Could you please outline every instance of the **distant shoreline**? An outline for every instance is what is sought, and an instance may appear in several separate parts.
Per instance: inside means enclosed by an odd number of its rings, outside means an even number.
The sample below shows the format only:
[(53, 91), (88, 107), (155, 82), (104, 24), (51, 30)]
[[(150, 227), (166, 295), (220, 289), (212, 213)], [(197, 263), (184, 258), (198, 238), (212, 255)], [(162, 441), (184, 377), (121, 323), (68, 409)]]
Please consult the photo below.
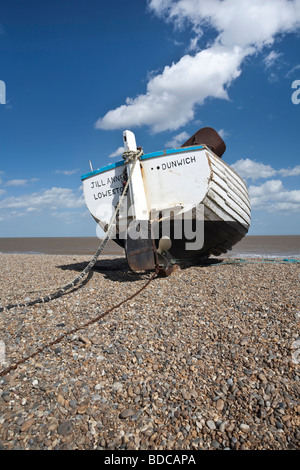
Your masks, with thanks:
[[(93, 237), (12, 237), (0, 237), (0, 253), (27, 254), (86, 255), (93, 255), (101, 243), (101, 238)], [(300, 257), (300, 235), (248, 235), (237, 244), (224, 256), (237, 257)], [(124, 250), (111, 239), (103, 251), (104, 255), (124, 256)]]

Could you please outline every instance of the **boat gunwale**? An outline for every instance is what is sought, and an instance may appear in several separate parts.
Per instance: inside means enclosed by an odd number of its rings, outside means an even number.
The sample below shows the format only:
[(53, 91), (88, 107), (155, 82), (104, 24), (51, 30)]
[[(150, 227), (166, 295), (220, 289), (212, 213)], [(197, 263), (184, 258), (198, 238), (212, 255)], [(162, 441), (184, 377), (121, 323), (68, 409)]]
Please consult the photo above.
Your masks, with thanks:
[[(175, 149), (171, 149), (154, 152), (142, 155), (140, 160), (142, 161), (163, 156), (172, 155), (178, 153), (183, 153), (195, 150), (206, 149), (208, 148), (204, 145), (200, 145), (198, 146), (186, 147)], [(83, 182), (84, 180), (97, 175), (97, 174), (101, 174), (112, 169), (125, 165), (125, 161), (118, 161), (118, 162), (110, 164), (98, 169), (85, 174), (80, 177)]]

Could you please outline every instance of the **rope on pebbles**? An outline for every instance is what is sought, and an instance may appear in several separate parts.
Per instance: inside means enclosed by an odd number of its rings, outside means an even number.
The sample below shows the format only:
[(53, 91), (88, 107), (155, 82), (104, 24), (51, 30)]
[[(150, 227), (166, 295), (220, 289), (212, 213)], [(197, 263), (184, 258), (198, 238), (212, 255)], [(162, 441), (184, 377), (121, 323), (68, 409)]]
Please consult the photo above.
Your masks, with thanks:
[(51, 347), (56, 344), (60, 342), (68, 336), (72, 335), (78, 331), (87, 327), (97, 322), (102, 318), (121, 306), (130, 300), (131, 300), (144, 290), (157, 275), (158, 270), (156, 270), (143, 286), (137, 291), (129, 297), (121, 301), (116, 305), (110, 308), (101, 314), (94, 318), (90, 320), (84, 324), (74, 328), (71, 330), (63, 334), (59, 337), (36, 350), (34, 353), (20, 360), (14, 364), (5, 369), (0, 372), (0, 378), (6, 375), (10, 372), (14, 370), (20, 365), (24, 363), (30, 359), (41, 353), (46, 349)]
[[(142, 154), (142, 149), (135, 152), (126, 152), (126, 161), (133, 163), (129, 176), (107, 230), (104, 238), (94, 256), (84, 270), (71, 282), (70, 282), (52, 294), (30, 301), (26, 301), (22, 303), (14, 304), (3, 307), (0, 308), (0, 313), (14, 308), (32, 306), (39, 303), (45, 303), (60, 297), (65, 293), (78, 284), (86, 277), (94, 266), (99, 256), (105, 247), (110, 237), (114, 223), (122, 205), (136, 164)], [(33, 353), (18, 361), (0, 372), (0, 377), (2, 377), (14, 370), (20, 365), (47, 349), (60, 342), (68, 336), (95, 323), (114, 310), (120, 307), (143, 291), (157, 275), (158, 269), (156, 270), (143, 286), (133, 294), (120, 302), (116, 305), (111, 307), (101, 314), (82, 325), (76, 327), (50, 342), (39, 348)]]
[(2, 312), (16, 308), (32, 306), (41, 303), (45, 303), (60, 297), (65, 293), (76, 286), (78, 284), (88, 275), (96, 263), (98, 258), (108, 242), (110, 238), (116, 218), (123, 204), (132, 175), (136, 164), (140, 157), (143, 153), (141, 149), (136, 151), (125, 152), (124, 155), (127, 161), (133, 164), (125, 186), (109, 225), (104, 237), (100, 245), (95, 254), (89, 263), (85, 268), (75, 279), (51, 294), (43, 297), (40, 297), (31, 301), (25, 301), (21, 303), (13, 304), (2, 307), (0, 307), (0, 312)]

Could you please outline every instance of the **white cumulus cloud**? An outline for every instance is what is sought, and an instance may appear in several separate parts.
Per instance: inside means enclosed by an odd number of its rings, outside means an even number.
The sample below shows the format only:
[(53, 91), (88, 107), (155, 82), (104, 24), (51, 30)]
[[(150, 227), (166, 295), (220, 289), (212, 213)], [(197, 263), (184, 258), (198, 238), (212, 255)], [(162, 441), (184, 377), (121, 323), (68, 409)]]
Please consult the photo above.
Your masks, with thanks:
[(187, 141), (190, 136), (187, 132), (184, 131), (176, 135), (171, 139), (167, 142), (166, 141), (165, 147), (168, 148), (177, 148), (181, 146), (185, 141)]
[(55, 173), (58, 174), (62, 174), (68, 176), (75, 174), (80, 170), (78, 169), (73, 169), (71, 170), (56, 170)]
[(300, 165), (298, 165), (293, 168), (284, 169), (280, 169), (278, 172), (281, 176), (285, 177), (290, 176), (299, 176), (300, 174)]
[(73, 190), (68, 188), (53, 187), (50, 189), (45, 189), (35, 193), (20, 195), (22, 196), (10, 196), (5, 198), (0, 201), (0, 209), (20, 209), (25, 210), (28, 212), (35, 210), (46, 210), (71, 209), (75, 209), (80, 207), (84, 207), (84, 203), (83, 196), (78, 197)]
[(281, 177), (300, 176), (300, 165), (298, 165), (293, 168), (284, 168), (277, 170), (268, 165), (247, 158), (245, 159), (241, 159), (231, 165), (234, 170), (243, 178), (247, 179), (256, 180), (262, 178), (267, 178), (272, 177), (276, 175), (280, 175)]
[(271, 165), (266, 165), (262, 163), (247, 158), (245, 159), (241, 159), (234, 163), (232, 167), (242, 178), (255, 180), (261, 178), (268, 178), (276, 175), (277, 171), (270, 166)]
[[(241, 67), (246, 57), (260, 51), (263, 47), (272, 45), (276, 36), (298, 30), (300, 26), (300, 0), (149, 0), (148, 9), (168, 22), (173, 22), (177, 28), (189, 27), (193, 35), (190, 48), (195, 50), (199, 38), (207, 26), (215, 30), (217, 36), (206, 48), (193, 55), (186, 54), (179, 61), (165, 67), (163, 72), (149, 79), (145, 93), (134, 98), (127, 98), (125, 104), (109, 111), (95, 123), (95, 128), (107, 130), (148, 125), (154, 133), (169, 130), (176, 130), (193, 119), (196, 107), (202, 104), (208, 98), (228, 99), (228, 87), (241, 75)], [(276, 59), (274, 51), (269, 57), (269, 64)]]
[(240, 65), (244, 56), (242, 50), (236, 46), (232, 51), (221, 46), (215, 45), (198, 53), (194, 56), (188, 55), (183, 56), (178, 62), (164, 68), (162, 73), (154, 77), (148, 82), (146, 94), (133, 98), (127, 98), (126, 104), (108, 112), (103, 118), (98, 119), (95, 125), (96, 128), (109, 130), (128, 127), (147, 125), (155, 132), (177, 129), (193, 119), (196, 105), (203, 104), (206, 98), (210, 97), (228, 99), (227, 89), (230, 85), (240, 74)]
[(38, 181), (38, 178), (33, 178), (29, 179), (15, 179), (9, 180), (4, 184), (7, 186), (26, 186), (29, 184), (34, 183)]
[(265, 209), (271, 212), (289, 210), (289, 211), (300, 212), (300, 190), (289, 190), (285, 188), (280, 180), (270, 180), (258, 186), (251, 185), (249, 188), (249, 192), (252, 208)]
[(290, 32), (298, 28), (300, 24), (300, 0), (150, 0), (149, 4), (149, 8), (167, 21), (173, 21), (177, 26), (182, 27), (187, 23), (191, 25), (196, 32), (201, 32), (208, 25), (214, 28), (218, 33), (217, 41), (225, 46), (230, 47), (237, 45), (244, 47), (255, 46), (256, 49), (273, 43), (276, 34)]
[(118, 156), (121, 156), (124, 152), (124, 146), (119, 147), (116, 151), (112, 152), (109, 156), (110, 158), (114, 158)]
[(266, 68), (269, 68), (273, 66), (278, 60), (282, 55), (282, 53), (277, 53), (277, 52), (272, 50), (264, 59), (264, 61)]

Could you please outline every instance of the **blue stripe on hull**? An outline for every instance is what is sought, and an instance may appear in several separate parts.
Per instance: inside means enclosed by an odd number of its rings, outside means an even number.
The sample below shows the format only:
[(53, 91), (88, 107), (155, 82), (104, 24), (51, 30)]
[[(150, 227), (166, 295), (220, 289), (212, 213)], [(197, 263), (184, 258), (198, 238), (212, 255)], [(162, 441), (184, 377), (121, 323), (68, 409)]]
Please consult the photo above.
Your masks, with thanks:
[[(163, 151), (153, 152), (148, 154), (142, 155), (141, 160), (141, 161), (161, 156), (170, 155), (178, 153), (181, 153), (189, 151), (198, 150), (205, 147), (202, 145), (198, 146), (188, 147), (185, 147), (177, 149), (172, 149)], [(88, 173), (81, 176), (81, 180), (84, 181), (83, 180), (95, 175), (100, 174), (107, 171), (124, 165), (124, 161), (120, 161), (106, 166), (94, 171)]]

